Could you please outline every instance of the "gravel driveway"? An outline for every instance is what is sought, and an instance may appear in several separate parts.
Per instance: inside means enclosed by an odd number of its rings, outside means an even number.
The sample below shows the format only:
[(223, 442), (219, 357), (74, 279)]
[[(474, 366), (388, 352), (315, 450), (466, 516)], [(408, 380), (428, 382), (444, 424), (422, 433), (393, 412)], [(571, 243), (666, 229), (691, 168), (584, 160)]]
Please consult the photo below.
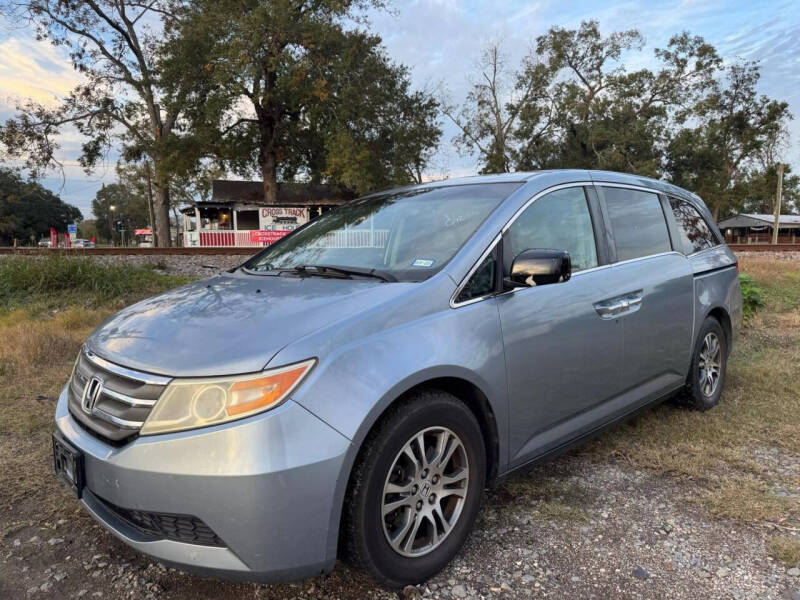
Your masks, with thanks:
[[(747, 598), (800, 599), (800, 571), (776, 564), (765, 552), (765, 531), (710, 518), (707, 512), (691, 503), (692, 486), (589, 456), (573, 454), (505, 482), (500, 487), (487, 491), (475, 530), (461, 554), (444, 572), (426, 584), (396, 593), (375, 587), (360, 574), (340, 563), (332, 575), (293, 584), (271, 586), (227, 583), (185, 574), (152, 562), (127, 548), (99, 527), (59, 488), (70, 517), (9, 533), (0, 546), (3, 597), (78, 598), (386, 598), (440, 597), (445, 598)], [(800, 477), (800, 460), (781, 457), (781, 468)]]

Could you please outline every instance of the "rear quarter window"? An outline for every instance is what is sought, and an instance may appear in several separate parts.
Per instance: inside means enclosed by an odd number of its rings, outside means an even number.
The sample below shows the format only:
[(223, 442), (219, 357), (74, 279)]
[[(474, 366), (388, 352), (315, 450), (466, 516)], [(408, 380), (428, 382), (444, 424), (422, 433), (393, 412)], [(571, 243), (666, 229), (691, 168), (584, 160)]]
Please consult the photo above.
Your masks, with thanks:
[(669, 203), (675, 219), (682, 245), (685, 254), (692, 254), (716, 246), (719, 242), (708, 224), (696, 208), (687, 201), (670, 197)]

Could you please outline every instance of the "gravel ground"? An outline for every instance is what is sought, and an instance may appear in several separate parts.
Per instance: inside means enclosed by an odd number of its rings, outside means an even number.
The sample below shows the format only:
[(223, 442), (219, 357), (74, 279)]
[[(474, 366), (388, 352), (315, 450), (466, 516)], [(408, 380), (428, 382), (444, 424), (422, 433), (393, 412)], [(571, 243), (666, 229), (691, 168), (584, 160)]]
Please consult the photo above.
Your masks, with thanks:
[[(800, 570), (786, 568), (768, 557), (764, 546), (767, 530), (714, 519), (692, 502), (692, 484), (628, 468), (627, 464), (574, 453), (487, 491), (475, 530), (457, 559), (444, 571), (426, 584), (395, 592), (375, 587), (362, 575), (339, 563), (333, 574), (294, 584), (275, 585), (235, 584), (197, 577), (164, 567), (131, 550), (96, 525), (82, 510), (75, 508), (67, 519), (9, 532), (0, 543), (0, 589), (11, 598), (223, 598), (331, 598), (665, 598), (800, 599)], [(769, 449), (760, 453), (768, 464), (800, 482), (800, 460)], [(65, 503), (75, 503), (63, 492)]]

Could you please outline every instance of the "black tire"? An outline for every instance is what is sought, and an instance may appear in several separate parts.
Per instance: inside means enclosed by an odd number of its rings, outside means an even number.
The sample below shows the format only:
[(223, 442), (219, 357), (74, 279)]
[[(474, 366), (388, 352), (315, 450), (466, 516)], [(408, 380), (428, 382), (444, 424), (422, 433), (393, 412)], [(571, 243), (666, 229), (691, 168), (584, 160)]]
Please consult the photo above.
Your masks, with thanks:
[[(457, 397), (443, 391), (429, 390), (416, 393), (389, 409), (368, 437), (361, 449), (352, 473), (343, 511), (343, 557), (354, 566), (367, 572), (377, 583), (396, 588), (425, 581), (443, 568), (456, 554), (467, 538), (478, 512), (486, 476), (486, 455), (481, 430), (472, 412)], [(462, 443), (458, 452), (462, 459), (466, 455), (468, 478), (463, 484), (466, 493), (449, 532), (441, 535), (441, 541), (423, 556), (404, 556), (390, 544), (385, 527), (391, 528), (395, 516), (382, 516), (383, 502), (394, 497), (383, 488), (396, 471), (403, 449), (418, 433), (429, 429), (447, 428)], [(417, 504), (401, 509), (406, 519), (416, 519), (420, 508)], [(424, 493), (422, 485), (416, 495), (402, 496), (416, 499)], [(426, 527), (437, 526), (424, 521)], [(446, 478), (442, 466), (442, 481)], [(439, 503), (451, 502), (442, 498)]]
[[(728, 342), (724, 331), (720, 323), (714, 317), (707, 317), (702, 324), (694, 348), (691, 365), (683, 400), (687, 405), (696, 410), (706, 411), (717, 405), (724, 387), (728, 354)], [(701, 383), (701, 379), (705, 380), (701, 375), (704, 371), (705, 360), (704, 355), (704, 346), (709, 335), (719, 343), (718, 358), (718, 377), (712, 390), (708, 384)]]

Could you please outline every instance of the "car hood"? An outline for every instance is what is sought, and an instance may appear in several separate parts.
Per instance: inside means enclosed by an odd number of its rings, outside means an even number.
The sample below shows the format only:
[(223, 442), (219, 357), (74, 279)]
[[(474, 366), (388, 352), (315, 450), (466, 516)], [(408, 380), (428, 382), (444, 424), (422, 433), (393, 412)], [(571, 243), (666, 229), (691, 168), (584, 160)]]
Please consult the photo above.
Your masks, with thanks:
[(368, 279), (339, 279), (314, 277), (258, 276), (237, 273), (223, 275), (184, 286), (130, 306), (105, 321), (89, 338), (86, 345), (96, 354), (112, 362), (135, 369), (170, 376), (208, 376), (261, 371), (276, 353), (290, 343), (318, 329), (349, 317), (407, 292), (414, 283), (386, 283)]

